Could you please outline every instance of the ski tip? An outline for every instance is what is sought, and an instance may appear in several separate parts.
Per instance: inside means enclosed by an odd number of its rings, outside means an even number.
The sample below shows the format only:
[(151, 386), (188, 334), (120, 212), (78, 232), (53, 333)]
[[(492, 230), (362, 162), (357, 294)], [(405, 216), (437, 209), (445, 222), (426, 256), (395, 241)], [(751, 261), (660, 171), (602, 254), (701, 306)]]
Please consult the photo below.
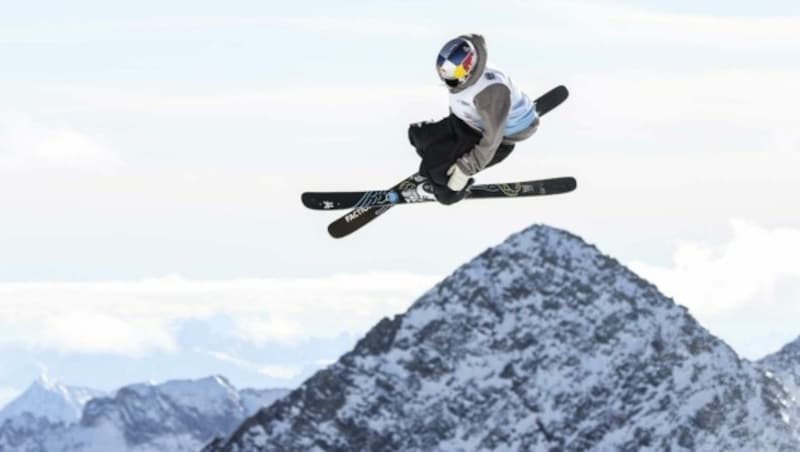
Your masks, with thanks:
[(565, 179), (565, 184), (568, 191), (572, 191), (576, 190), (577, 186), (577, 180), (573, 177), (568, 177), (566, 178)]
[(558, 178), (553, 181), (557, 183), (557, 188), (555, 193), (568, 193), (576, 190), (577, 186), (577, 182), (575, 178), (571, 177), (561, 177), (563, 178)]
[(546, 183), (549, 188), (547, 194), (561, 194), (570, 192), (574, 191), (577, 187), (577, 180), (573, 177), (559, 177), (541, 181)]
[(571, 192), (577, 188), (577, 182), (575, 178), (568, 176), (563, 177), (559, 177), (538, 181), (545, 183), (554, 190), (551, 192), (554, 194)]
[(558, 85), (560, 86), (555, 87), (551, 92), (554, 98), (558, 98), (558, 104), (561, 104), (569, 98), (570, 93), (567, 87), (563, 85)]
[(340, 239), (348, 235), (348, 231), (343, 231), (338, 228), (337, 228), (335, 224), (330, 224), (327, 229), (330, 236), (335, 239)]
[(549, 91), (535, 100), (536, 109), (538, 114), (541, 116), (545, 115), (566, 101), (569, 96), (569, 90), (563, 85), (559, 85)]
[(301, 200), (304, 206), (310, 209), (315, 210), (326, 210), (323, 203), (320, 198), (319, 193), (309, 192), (305, 192), (301, 194)]

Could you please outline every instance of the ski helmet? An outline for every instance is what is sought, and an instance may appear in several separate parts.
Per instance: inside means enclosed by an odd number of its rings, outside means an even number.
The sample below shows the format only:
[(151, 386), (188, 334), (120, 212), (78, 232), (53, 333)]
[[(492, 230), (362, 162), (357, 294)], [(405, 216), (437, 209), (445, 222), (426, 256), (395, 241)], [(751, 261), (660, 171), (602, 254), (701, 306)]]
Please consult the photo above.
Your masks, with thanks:
[(440, 51), (438, 55), (436, 65), (439, 76), (449, 87), (455, 88), (464, 84), (469, 77), (472, 71), (477, 65), (477, 60), (478, 56), (474, 46), (469, 40), (463, 37), (458, 37), (446, 43)]

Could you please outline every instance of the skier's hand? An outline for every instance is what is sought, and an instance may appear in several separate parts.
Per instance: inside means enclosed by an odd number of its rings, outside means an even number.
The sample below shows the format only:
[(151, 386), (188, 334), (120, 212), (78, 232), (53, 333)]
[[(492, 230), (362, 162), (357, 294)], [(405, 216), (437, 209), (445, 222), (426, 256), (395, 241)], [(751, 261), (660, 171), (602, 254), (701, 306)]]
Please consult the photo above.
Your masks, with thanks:
[(457, 164), (453, 164), (446, 173), (449, 177), (447, 185), (449, 189), (456, 192), (460, 192), (466, 188), (470, 180), (469, 176), (463, 172)]

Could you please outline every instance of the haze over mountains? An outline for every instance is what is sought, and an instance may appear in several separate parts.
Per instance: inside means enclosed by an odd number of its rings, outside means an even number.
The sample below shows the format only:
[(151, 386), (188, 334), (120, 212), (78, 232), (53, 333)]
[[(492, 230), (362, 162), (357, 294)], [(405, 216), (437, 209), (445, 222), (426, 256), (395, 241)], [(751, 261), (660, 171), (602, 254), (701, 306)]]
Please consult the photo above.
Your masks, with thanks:
[[(40, 379), (18, 398), (11, 402), (0, 414), (0, 451), (17, 452), (94, 451), (196, 451), (212, 437), (229, 433), (245, 418), (288, 392), (282, 389), (264, 390), (249, 389), (237, 390), (223, 377), (215, 376), (197, 380), (179, 380), (158, 384), (137, 384), (123, 387), (111, 394), (66, 386), (48, 379)], [(83, 398), (88, 394), (95, 394), (90, 398)]]

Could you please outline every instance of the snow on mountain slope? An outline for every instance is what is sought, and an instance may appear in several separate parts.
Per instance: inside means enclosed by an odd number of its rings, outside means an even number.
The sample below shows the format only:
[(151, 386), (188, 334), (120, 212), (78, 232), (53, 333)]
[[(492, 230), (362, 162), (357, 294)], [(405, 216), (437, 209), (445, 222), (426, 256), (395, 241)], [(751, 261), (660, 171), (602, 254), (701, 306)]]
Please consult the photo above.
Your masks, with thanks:
[(0, 426), (0, 452), (22, 451), (29, 452), (78, 452), (101, 451), (105, 452), (196, 451), (214, 435), (227, 435), (240, 423), (259, 408), (258, 403), (268, 404), (286, 394), (288, 390), (237, 390), (223, 377), (216, 376), (197, 380), (175, 380), (158, 385), (150, 384), (137, 384), (123, 387), (110, 396), (94, 398), (87, 402), (79, 423), (52, 422), (29, 415), (11, 418)]
[(18, 397), (7, 404), (0, 412), (0, 425), (7, 419), (18, 417), (24, 413), (30, 414), (34, 417), (48, 420), (55, 423), (60, 422), (70, 423), (79, 420), (84, 406), (89, 399), (105, 394), (101, 391), (93, 390), (88, 388), (64, 385), (43, 374), (34, 382)]
[(94, 399), (87, 404), (80, 425), (85, 428), (97, 428), (110, 423), (117, 431), (122, 432), (128, 444), (136, 446), (151, 442), (159, 437), (167, 435), (178, 435), (201, 440), (220, 432), (231, 431), (236, 425), (237, 420), (245, 416), (238, 392), (223, 377), (210, 377), (194, 381), (172, 381), (160, 385), (140, 384), (122, 388), (112, 397)]
[(562, 451), (800, 451), (799, 428), (784, 388), (766, 373), (744, 359), (698, 324), (686, 311), (623, 266), (571, 234), (544, 226), (534, 226), (481, 254), (421, 297), (406, 313), (381, 321), (347, 354), (288, 395), (244, 422), (230, 437), (211, 442), (205, 452), (294, 451), (501, 450)]
[(778, 351), (765, 357), (758, 361), (761, 366), (773, 373), (776, 377), (788, 390), (795, 400), (800, 400), (800, 338), (798, 338), (787, 344)]

